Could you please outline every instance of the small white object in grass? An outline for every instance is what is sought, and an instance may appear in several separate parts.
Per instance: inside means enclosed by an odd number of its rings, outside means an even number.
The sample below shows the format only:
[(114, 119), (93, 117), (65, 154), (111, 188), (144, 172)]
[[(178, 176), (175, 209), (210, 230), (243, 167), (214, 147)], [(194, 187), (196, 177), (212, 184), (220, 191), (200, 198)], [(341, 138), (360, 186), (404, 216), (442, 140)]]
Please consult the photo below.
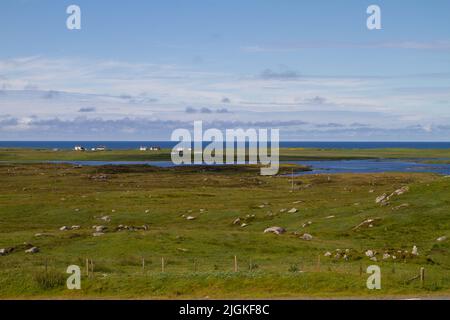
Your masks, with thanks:
[(446, 236), (442, 236), (436, 239), (439, 243), (440, 242), (444, 241), (448, 238)]
[(92, 234), (94, 235), (92, 236), (96, 237), (104, 235), (104, 233), (102, 232), (96, 232)]
[(414, 245), (412, 250), (411, 254), (416, 256), (419, 255), (417, 246)]
[(24, 251), (27, 253), (34, 253), (32, 254), (39, 252), (39, 248), (35, 247), (33, 247)]
[(309, 241), (313, 239), (313, 236), (307, 233), (303, 234), (301, 238), (304, 240)]
[(187, 216), (186, 219), (189, 220), (193, 220), (197, 218), (195, 217), (191, 216)]
[(272, 227), (266, 228), (264, 231), (264, 233), (274, 233), (278, 235), (279, 235), (285, 232), (286, 231), (285, 229), (281, 227), (274, 226)]
[(367, 250), (365, 253), (366, 256), (370, 258), (374, 257), (374, 252), (371, 250)]
[(298, 211), (297, 208), (293, 208), (289, 210), (288, 213), (296, 213)]
[(331, 252), (327, 252), (323, 255), (326, 257), (330, 257), (332, 255)]
[(330, 216), (325, 217), (325, 219), (331, 219), (335, 217), (334, 215), (330, 215)]

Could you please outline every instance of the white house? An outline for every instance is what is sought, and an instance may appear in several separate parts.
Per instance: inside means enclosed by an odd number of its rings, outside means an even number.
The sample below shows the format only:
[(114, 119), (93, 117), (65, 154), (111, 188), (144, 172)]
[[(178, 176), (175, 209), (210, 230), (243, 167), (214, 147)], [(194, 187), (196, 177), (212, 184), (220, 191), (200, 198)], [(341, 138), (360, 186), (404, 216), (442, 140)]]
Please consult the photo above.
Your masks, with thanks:
[(139, 150), (142, 151), (147, 151), (148, 149), (148, 148), (144, 146), (140, 146)]
[(81, 146), (78, 145), (74, 147), (74, 150), (77, 151), (85, 151), (85, 148)]

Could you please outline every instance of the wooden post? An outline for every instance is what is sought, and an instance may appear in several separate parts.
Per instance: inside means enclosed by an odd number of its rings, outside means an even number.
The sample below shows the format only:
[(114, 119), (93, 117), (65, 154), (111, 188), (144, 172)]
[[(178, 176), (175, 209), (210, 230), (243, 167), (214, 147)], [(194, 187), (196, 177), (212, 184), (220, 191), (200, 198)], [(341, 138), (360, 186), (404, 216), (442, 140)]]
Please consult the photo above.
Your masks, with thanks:
[(161, 270), (164, 274), (165, 270), (165, 264), (164, 257), (162, 257), (161, 260)]
[(422, 288), (424, 286), (425, 278), (425, 269), (426, 268), (422, 267), (420, 269), (420, 280)]
[(86, 258), (86, 276), (89, 276), (89, 260), (90, 259)]
[(238, 271), (237, 256), (234, 256), (234, 272), (238, 272)]

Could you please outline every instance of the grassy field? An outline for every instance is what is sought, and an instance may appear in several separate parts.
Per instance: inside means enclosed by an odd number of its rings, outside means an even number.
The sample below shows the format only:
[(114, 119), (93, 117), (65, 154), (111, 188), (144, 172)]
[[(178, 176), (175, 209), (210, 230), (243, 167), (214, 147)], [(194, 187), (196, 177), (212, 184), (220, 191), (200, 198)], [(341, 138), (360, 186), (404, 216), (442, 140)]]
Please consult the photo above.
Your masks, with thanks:
[[(65, 161), (76, 160), (80, 161), (85, 160), (114, 161), (156, 161), (171, 160), (170, 149), (163, 149), (156, 151), (122, 150), (94, 151), (84, 151), (62, 150), (54, 151), (50, 149), (42, 149), (0, 148), (0, 161), (12, 161), (16, 162), (31, 161)], [(280, 151), (280, 161), (295, 160), (309, 160), (360, 159), (383, 159), (392, 158), (399, 159), (428, 158), (441, 158), (445, 161), (450, 161), (450, 149), (428, 149), (424, 150), (416, 149), (330, 149), (306, 148), (282, 148)]]
[[(15, 248), (11, 253), (0, 256), (0, 298), (284, 298), (347, 297), (379, 298), (389, 296), (450, 296), (450, 240), (437, 241), (437, 237), (450, 236), (450, 178), (431, 174), (356, 174), (295, 176), (293, 190), (291, 178), (284, 176), (260, 176), (257, 168), (241, 166), (217, 168), (191, 167), (166, 169), (144, 166), (75, 167), (71, 165), (3, 162), (0, 167), (0, 248)], [(118, 151), (87, 153), (20, 150), (0, 150), (0, 160), (26, 161), (31, 160), (148, 160), (146, 153)], [(450, 150), (413, 151), (409, 150), (327, 150), (321, 151), (295, 149), (282, 151), (283, 156), (312, 158), (343, 157), (449, 157)], [(65, 286), (67, 265), (80, 265), (82, 272), (82, 290), (68, 290)], [(382, 272), (382, 290), (366, 289), (366, 268), (373, 264), (379, 265)], [(388, 205), (376, 204), (375, 198), (385, 193), (389, 194), (407, 185), (410, 189), (403, 194), (392, 196)], [(270, 226), (284, 227), (287, 233), (279, 235), (262, 232)], [(419, 280), (407, 281), (417, 275), (421, 267), (425, 268), (426, 275), (423, 287)], [(102, 236), (93, 237), (95, 224), (108, 227)], [(139, 227), (145, 225), (147, 230), (116, 230), (119, 225)], [(376, 251), (377, 262), (371, 261), (364, 253), (369, 249)], [(86, 275), (86, 259), (92, 260), (94, 272)], [(31, 245), (38, 247), (40, 252), (33, 254), (23, 252)], [(78, 230), (60, 231), (61, 226), (80, 225)], [(374, 219), (373, 223), (354, 228), (367, 219)], [(419, 256), (410, 254), (414, 244), (418, 247)], [(168, 155), (164, 150), (154, 156), (163, 159)], [(312, 240), (301, 239), (304, 232), (313, 236)], [(383, 260), (383, 253), (389, 253), (391, 257)], [(235, 273), (235, 256), (238, 269)], [(295, 207), (297, 212), (289, 213)]]

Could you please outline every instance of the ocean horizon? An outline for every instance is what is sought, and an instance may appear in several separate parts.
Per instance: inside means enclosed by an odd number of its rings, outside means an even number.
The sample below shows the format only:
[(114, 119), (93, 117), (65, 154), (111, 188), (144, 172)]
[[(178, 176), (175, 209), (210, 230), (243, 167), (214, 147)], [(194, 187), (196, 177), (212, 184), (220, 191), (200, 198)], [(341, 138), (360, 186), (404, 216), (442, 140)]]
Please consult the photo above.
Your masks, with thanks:
[[(373, 149), (396, 148), (431, 149), (450, 149), (450, 142), (422, 141), (280, 141), (279, 146), (282, 148), (312, 148), (335, 149)], [(43, 149), (72, 149), (75, 145), (79, 145), (88, 149), (103, 145), (109, 149), (136, 149), (142, 146), (157, 146), (163, 148), (173, 148), (179, 141), (153, 141), (148, 141), (0, 141), (0, 148), (20, 148)], [(204, 142), (205, 146), (210, 142)]]

